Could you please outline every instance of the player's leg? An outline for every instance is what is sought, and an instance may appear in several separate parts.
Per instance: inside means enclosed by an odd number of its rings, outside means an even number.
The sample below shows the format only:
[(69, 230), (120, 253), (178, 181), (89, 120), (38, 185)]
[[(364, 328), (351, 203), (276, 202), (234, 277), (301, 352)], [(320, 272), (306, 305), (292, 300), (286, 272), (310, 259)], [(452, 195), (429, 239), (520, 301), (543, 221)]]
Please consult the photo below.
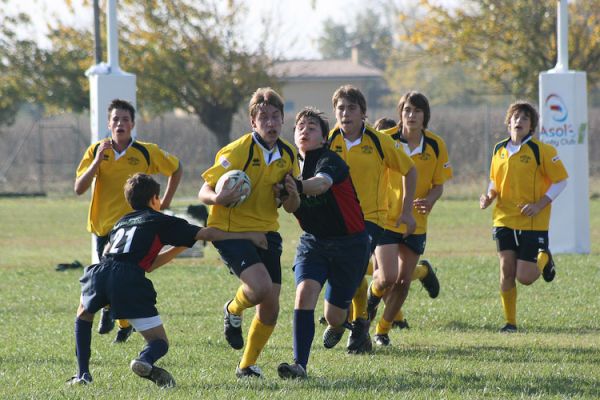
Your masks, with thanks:
[(393, 232), (386, 231), (380, 245), (375, 249), (375, 254), (377, 265), (377, 270), (374, 274), (373, 279), (368, 290), (368, 308), (369, 318), (372, 322), (375, 318), (377, 313), (377, 309), (379, 304), (389, 288), (388, 281), (394, 276), (394, 283), (398, 278), (399, 265), (398, 264), (399, 245), (398, 244), (400, 239), (396, 238)]
[(384, 312), (376, 327), (375, 343), (382, 345), (389, 345), (389, 332), (391, 329), (394, 318), (406, 300), (409, 291), (413, 273), (419, 259), (420, 253), (415, 252), (414, 250), (405, 244), (397, 244), (398, 254), (399, 275), (397, 282), (391, 287)]
[[(100, 312), (100, 319), (98, 325), (97, 330), (99, 334), (106, 334), (110, 332), (114, 327), (115, 323), (110, 314), (110, 305), (106, 305)], [(105, 248), (109, 241), (109, 235), (101, 236), (94, 235), (95, 241), (96, 251), (98, 259), (101, 260)]]
[(122, 343), (126, 342), (133, 332), (134, 329), (127, 319), (117, 319), (116, 322), (119, 328), (116, 335), (115, 340), (114, 338), (113, 343)]
[(90, 372), (89, 363), (91, 355), (91, 334), (94, 314), (86, 311), (82, 302), (80, 302), (77, 312), (74, 329), (76, 352), (78, 366), (78, 370), (77, 374), (68, 380), (68, 384), (88, 384), (92, 382), (92, 377)]
[(136, 359), (132, 360), (130, 364), (131, 370), (137, 375), (141, 377), (152, 381), (158, 386), (162, 388), (174, 387), (176, 384), (174, 379), (168, 371), (155, 365), (158, 360), (168, 353), (169, 346), (168, 339), (163, 325), (160, 316), (158, 315), (152, 317), (131, 319), (130, 322), (135, 329), (144, 337), (146, 344)]
[(519, 237), (515, 230), (505, 227), (494, 227), (493, 232), (493, 238), (496, 242), (500, 268), (500, 293), (503, 311), (505, 319), (505, 325), (499, 332), (511, 333), (517, 331), (516, 318), (516, 310), (517, 292), (516, 283), (517, 257), (519, 249)]

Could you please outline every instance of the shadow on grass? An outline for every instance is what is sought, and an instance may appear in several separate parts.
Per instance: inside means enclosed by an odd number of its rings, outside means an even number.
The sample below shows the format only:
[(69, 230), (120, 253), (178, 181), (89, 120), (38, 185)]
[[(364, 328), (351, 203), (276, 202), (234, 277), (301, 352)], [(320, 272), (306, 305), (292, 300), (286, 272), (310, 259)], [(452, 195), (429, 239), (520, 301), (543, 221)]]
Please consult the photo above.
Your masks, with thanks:
[[(600, 334), (600, 326), (597, 325), (591, 326), (531, 326), (519, 327), (519, 333), (533, 333), (556, 334)], [(483, 325), (478, 325), (460, 321), (451, 321), (443, 325), (444, 329), (452, 331), (474, 332), (481, 333), (489, 332), (493, 333), (498, 332), (502, 325), (500, 321), (496, 326), (490, 323)]]

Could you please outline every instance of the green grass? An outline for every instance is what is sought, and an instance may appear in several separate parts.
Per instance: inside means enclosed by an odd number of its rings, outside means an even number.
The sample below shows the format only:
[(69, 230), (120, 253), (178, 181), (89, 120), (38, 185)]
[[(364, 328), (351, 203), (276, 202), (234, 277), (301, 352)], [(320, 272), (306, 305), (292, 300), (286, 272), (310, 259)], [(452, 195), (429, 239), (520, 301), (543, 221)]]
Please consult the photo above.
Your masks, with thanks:
[[(557, 255), (558, 274), (552, 285), (541, 280), (530, 287), (519, 286), (518, 319), (521, 332), (510, 336), (495, 333), (502, 324), (495, 245), (491, 239), (489, 211), (480, 211), (475, 200), (442, 200), (432, 214), (426, 257), (436, 266), (442, 286), (440, 297), (432, 301), (418, 283), (413, 286), (404, 310), (412, 329), (391, 332), (392, 346), (364, 356), (347, 356), (342, 345), (326, 351), (321, 344), (322, 327), (317, 326), (309, 368), (310, 379), (300, 382), (280, 381), (275, 366), (292, 358), (292, 316), (294, 288), (291, 264), (300, 229), (289, 215), (282, 218), (284, 280), (279, 324), (259, 361), (267, 379), (249, 382), (238, 381), (233, 374), (241, 353), (229, 348), (222, 335), (222, 304), (233, 295), (238, 281), (225, 270), (212, 247), (207, 246), (204, 259), (182, 259), (150, 275), (159, 294), (159, 308), (172, 344), (168, 355), (159, 362), (177, 378), (178, 388), (164, 392), (129, 372), (128, 363), (144, 345), (140, 335), (134, 335), (126, 345), (111, 345), (113, 334), (104, 337), (94, 333), (91, 365), (95, 383), (90, 387), (68, 388), (63, 382), (76, 371), (72, 326), (79, 295), (79, 271), (54, 272), (56, 263), (89, 260), (90, 239), (85, 230), (87, 199), (52, 198), (44, 199), (0, 199), (0, 399), (152, 398), (193, 399), (309, 398), (314, 399), (357, 398), (455, 399), (600, 398), (600, 303), (597, 296), (600, 283), (600, 201), (591, 201), (592, 255)], [(252, 310), (245, 315), (245, 333), (252, 316)]]

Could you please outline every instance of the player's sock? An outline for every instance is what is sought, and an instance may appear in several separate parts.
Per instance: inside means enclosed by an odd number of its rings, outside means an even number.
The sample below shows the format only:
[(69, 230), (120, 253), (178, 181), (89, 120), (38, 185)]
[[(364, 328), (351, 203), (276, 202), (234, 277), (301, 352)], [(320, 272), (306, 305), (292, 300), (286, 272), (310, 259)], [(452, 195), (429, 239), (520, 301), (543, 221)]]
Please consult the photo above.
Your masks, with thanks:
[(130, 327), (130, 324), (128, 320), (124, 319), (120, 319), (116, 320), (117, 323), (119, 328), (121, 329), (125, 329)]
[(371, 286), (371, 291), (373, 295), (380, 298), (384, 297), (387, 292), (387, 289), (382, 289), (384, 290), (379, 289), (375, 283), (374, 281), (373, 284)]
[(394, 321), (402, 321), (404, 320), (404, 316), (401, 308), (397, 313), (394, 319)]
[(234, 298), (228, 305), (228, 311), (235, 315), (241, 315), (245, 309), (255, 306), (253, 305), (244, 293), (242, 285), (238, 289)]
[(315, 335), (314, 310), (302, 310), (296, 309), (294, 310), (293, 333), (293, 342), (294, 358), (295, 362), (299, 364), (306, 370), (307, 364), (309, 359), (311, 346)]
[(81, 377), (83, 373), (90, 373), (89, 368), (89, 362), (91, 354), (91, 339), (92, 321), (86, 321), (79, 318), (76, 318), (74, 326), (74, 330), (76, 346), (76, 354), (79, 370), (78, 377)]
[(246, 368), (252, 365), (255, 365), (258, 358), (271, 335), (276, 325), (266, 325), (261, 322), (255, 314), (255, 316), (251, 324), (250, 331), (249, 329), (247, 344), (238, 368)]
[(366, 275), (373, 275), (374, 267), (372, 261), (370, 260), (368, 264), (368, 266), (367, 270)]
[(367, 306), (367, 298), (368, 282), (364, 276), (352, 300), (353, 310), (353, 321), (359, 318), (368, 319)]
[(423, 264), (418, 264), (413, 272), (411, 279), (413, 281), (418, 279), (420, 280), (424, 279), (427, 275), (428, 271), (427, 267)]
[(501, 297), (506, 323), (516, 326), (516, 310), (517, 290), (516, 286), (506, 291), (501, 291)]
[(168, 344), (165, 340), (161, 339), (156, 339), (146, 344), (146, 345), (139, 354), (138, 359), (147, 362), (153, 366), (155, 362), (166, 354), (168, 350)]
[(380, 335), (381, 334), (388, 334), (391, 329), (392, 325), (392, 321), (388, 321), (381, 317), (376, 327), (376, 334)]

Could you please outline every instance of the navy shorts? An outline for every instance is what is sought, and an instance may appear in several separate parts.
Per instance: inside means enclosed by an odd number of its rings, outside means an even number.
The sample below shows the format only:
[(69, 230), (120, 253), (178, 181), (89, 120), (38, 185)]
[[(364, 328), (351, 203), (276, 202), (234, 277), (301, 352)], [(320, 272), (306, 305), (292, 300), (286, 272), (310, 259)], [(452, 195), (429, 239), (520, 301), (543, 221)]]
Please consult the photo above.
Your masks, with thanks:
[(312, 279), (323, 285), (327, 281), (325, 299), (331, 304), (343, 309), (347, 309), (360, 283), (366, 272), (370, 256), (370, 242), (367, 232), (362, 232), (351, 236), (329, 239), (320, 239), (308, 233), (302, 235), (298, 246), (294, 263), (294, 267), (296, 286), (306, 279)]
[(156, 306), (156, 292), (151, 281), (145, 277), (145, 271), (135, 264), (115, 261), (106, 258), (101, 263), (88, 266), (80, 280), (81, 287), (82, 303), (86, 311), (93, 313), (107, 305), (111, 305), (110, 312), (113, 319), (128, 319), (153, 317), (159, 315)]
[(536, 262), (538, 253), (540, 249), (547, 250), (549, 242), (548, 237), (548, 231), (516, 230), (506, 227), (493, 227), (493, 238), (496, 242), (498, 252), (506, 250), (511, 250), (517, 252), (517, 259), (530, 262)]
[(212, 243), (218, 251), (222, 259), (232, 274), (234, 274), (239, 277), (244, 270), (253, 265), (259, 263), (264, 264), (270, 276), (273, 283), (281, 284), (282, 280), (281, 268), (282, 238), (278, 232), (268, 232), (266, 236), (268, 243), (268, 249), (265, 250), (257, 247), (249, 240), (238, 239), (218, 241)]
[(400, 233), (388, 230), (385, 230), (379, 242), (379, 245), (396, 244), (402, 244), (412, 250), (415, 254), (421, 255), (424, 253), (426, 244), (426, 233), (422, 234), (412, 234), (404, 238), (402, 233)]
[(370, 254), (372, 255), (374, 252), (376, 247), (379, 243), (381, 237), (382, 237), (384, 230), (381, 226), (369, 221), (365, 221), (365, 225), (370, 241)]

